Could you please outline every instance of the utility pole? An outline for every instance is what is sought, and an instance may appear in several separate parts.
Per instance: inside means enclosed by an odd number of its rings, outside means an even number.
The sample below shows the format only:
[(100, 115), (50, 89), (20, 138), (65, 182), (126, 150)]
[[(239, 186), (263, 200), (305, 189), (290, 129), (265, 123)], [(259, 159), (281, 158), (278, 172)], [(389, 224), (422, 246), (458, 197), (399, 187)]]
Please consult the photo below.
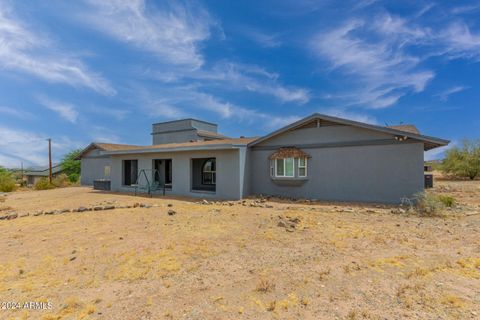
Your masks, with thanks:
[(52, 165), (51, 148), (51, 138), (46, 139), (48, 140), (49, 156), (49, 179), (50, 185), (52, 182)]

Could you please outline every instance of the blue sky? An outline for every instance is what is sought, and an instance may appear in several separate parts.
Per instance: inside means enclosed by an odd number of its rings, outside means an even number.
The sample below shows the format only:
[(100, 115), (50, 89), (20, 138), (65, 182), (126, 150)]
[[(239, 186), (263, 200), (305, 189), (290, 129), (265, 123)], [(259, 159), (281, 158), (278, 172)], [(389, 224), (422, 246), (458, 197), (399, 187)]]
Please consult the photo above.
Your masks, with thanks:
[[(422, 133), (452, 140), (453, 146), (464, 138), (480, 138), (480, 3), (476, 1), (338, 1), (330, 0), (200, 1), (8, 1), (0, 0), (0, 165), (12, 167), (47, 164), (47, 137), (54, 140), (54, 159), (58, 161), (67, 151), (85, 146), (92, 141), (137, 144), (151, 144), (151, 123), (187, 117), (194, 117), (218, 123), (220, 132), (233, 137), (262, 135), (309, 114), (317, 112), (378, 124), (415, 123)], [(427, 159), (441, 157), (445, 148), (427, 153)]]

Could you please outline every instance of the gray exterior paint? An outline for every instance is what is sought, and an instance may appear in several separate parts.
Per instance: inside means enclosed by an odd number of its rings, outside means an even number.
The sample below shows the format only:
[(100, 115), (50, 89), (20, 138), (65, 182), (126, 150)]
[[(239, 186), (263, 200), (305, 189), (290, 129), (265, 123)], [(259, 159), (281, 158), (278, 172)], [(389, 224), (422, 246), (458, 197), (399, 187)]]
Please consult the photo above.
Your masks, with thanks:
[[(423, 190), (423, 142), (396, 144), (393, 136), (388, 134), (350, 126), (341, 125), (313, 128), (298, 129), (281, 134), (258, 144), (251, 148), (250, 161), (251, 192), (255, 194), (265, 194), (299, 198), (310, 198), (322, 200), (345, 201), (397, 203), (404, 197), (411, 197), (416, 193)], [(270, 176), (270, 162), (269, 157), (278, 147), (303, 145), (302, 150), (311, 156), (307, 162), (307, 178), (275, 178)], [(295, 162), (295, 175), (298, 176), (298, 164)], [(379, 141), (383, 144), (377, 145), (369, 142)]]
[(198, 130), (206, 131), (213, 133), (217, 133), (217, 125), (210, 123), (194, 119), (186, 119), (182, 120), (174, 121), (152, 124), (152, 144), (158, 144), (177, 143), (193, 141), (203, 141), (205, 138), (198, 134)]
[[(111, 191), (133, 192), (134, 188), (123, 184), (123, 160), (138, 160), (138, 170), (144, 169), (152, 170), (154, 159), (172, 159), (172, 187), (166, 194), (205, 198), (226, 199), (239, 199), (252, 194), (274, 195), (297, 198), (307, 198), (319, 200), (398, 203), (405, 197), (411, 198), (414, 194), (423, 190), (424, 183), (423, 164), (423, 155), (425, 150), (448, 144), (446, 140), (340, 119), (319, 115), (313, 115), (252, 142), (248, 146), (237, 140), (225, 140), (212, 144), (189, 144), (147, 148), (104, 151), (95, 149), (82, 156), (82, 184), (92, 185), (94, 179), (104, 179), (104, 166), (111, 166)], [(286, 147), (296, 147), (309, 155), (307, 163), (307, 177), (298, 177), (298, 163), (295, 159), (295, 177), (291, 178), (272, 177), (270, 155), (277, 150)], [(210, 130), (216, 133), (216, 125), (190, 119), (153, 125), (154, 135), (154, 142), (171, 142), (176, 139), (190, 141), (192, 137), (199, 134), (197, 130)], [(216, 187), (214, 192), (191, 190), (195, 182), (192, 174), (193, 158), (216, 158)], [(326, 119), (325, 125), (315, 119)], [(146, 185), (142, 177), (139, 185)]]
[[(172, 159), (172, 190), (167, 190), (167, 194), (205, 198), (228, 199), (238, 199), (242, 198), (240, 173), (238, 169), (240, 161), (240, 153), (238, 149), (221, 150), (161, 153), (113, 155), (111, 159), (111, 185), (112, 191), (127, 192), (134, 192), (134, 188), (129, 186), (124, 186), (122, 180), (122, 160), (138, 160), (138, 170), (144, 169), (151, 170), (153, 163), (153, 159)], [(215, 192), (201, 191), (192, 191), (191, 159), (196, 158), (211, 158), (216, 158), (216, 171), (217, 179)], [(142, 178), (139, 182), (140, 186), (146, 183)]]
[(105, 167), (111, 166), (111, 161), (109, 156), (102, 155), (101, 151), (98, 149), (93, 149), (81, 158), (81, 185), (93, 185), (93, 180), (106, 179), (110, 179), (110, 176), (105, 176)]

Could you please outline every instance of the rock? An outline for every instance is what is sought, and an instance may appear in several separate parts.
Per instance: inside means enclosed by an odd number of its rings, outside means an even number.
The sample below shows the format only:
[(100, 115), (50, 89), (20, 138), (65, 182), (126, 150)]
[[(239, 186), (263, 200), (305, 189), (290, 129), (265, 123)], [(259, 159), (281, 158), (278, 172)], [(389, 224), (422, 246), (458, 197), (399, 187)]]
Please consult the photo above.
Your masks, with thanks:
[(9, 213), (6, 218), (8, 220), (16, 219), (18, 216), (19, 215), (15, 212), (11, 212), (13, 213)]
[(145, 204), (144, 207), (146, 208), (150, 208), (153, 207), (149, 204)]
[(104, 210), (111, 210), (115, 209), (115, 206), (113, 205), (106, 205), (108, 206), (104, 206), (103, 209)]
[(103, 207), (101, 206), (94, 206), (93, 209), (94, 211), (98, 211), (103, 210)]
[(8, 215), (9, 214), (3, 214), (5, 215), (0, 215), (0, 220), (4, 220), (7, 219)]
[(44, 211), (44, 214), (47, 215), (52, 215), (56, 212), (54, 210), (50, 210), (48, 211)]
[(19, 214), (20, 219), (22, 217), (26, 217), (30, 215), (28, 212), (27, 213), (23, 213)]
[(88, 210), (86, 207), (82, 207), (82, 206), (78, 208), (77, 207), (77, 212), (84, 212)]
[(171, 209), (169, 210), (168, 211), (168, 215), (172, 216), (176, 214), (176, 211), (175, 211)]
[(277, 224), (278, 227), (281, 227), (286, 228), (287, 226), (285, 222), (281, 220), (281, 222), (280, 220)]
[(210, 204), (208, 201), (204, 199), (203, 201), (202, 199), (202, 204), (206, 205)]
[(133, 208), (136, 208), (140, 206), (140, 204), (138, 203), (134, 203), (133, 206)]
[(39, 211), (35, 211), (37, 212), (33, 213), (33, 216), (39, 216), (44, 214), (45, 213), (41, 210)]
[(140, 202), (139, 207), (143, 207), (141, 208), (146, 207), (146, 204), (142, 203), (141, 203)]
[(173, 207), (173, 204), (169, 203), (168, 205), (167, 203), (167, 207)]
[(77, 258), (74, 256), (72, 257), (68, 260), (73, 261)]

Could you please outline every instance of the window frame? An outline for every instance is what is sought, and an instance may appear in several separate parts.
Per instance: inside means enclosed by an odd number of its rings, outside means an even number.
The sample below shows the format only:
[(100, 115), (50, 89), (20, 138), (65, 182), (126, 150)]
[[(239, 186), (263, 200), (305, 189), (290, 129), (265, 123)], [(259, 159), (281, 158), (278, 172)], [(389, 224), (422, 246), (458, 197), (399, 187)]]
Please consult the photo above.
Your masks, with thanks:
[[(295, 158), (290, 157), (288, 158), (275, 159), (275, 177), (286, 178), (294, 178), (295, 176)], [(293, 165), (292, 171), (292, 175), (286, 175), (287, 170), (286, 169), (286, 160), (288, 159), (292, 159), (292, 167)], [(281, 160), (283, 161), (283, 175), (279, 175), (278, 172), (278, 161)]]
[[(297, 168), (298, 172), (298, 177), (304, 178), (308, 176), (307, 168), (308, 166), (308, 161), (307, 157), (303, 157), (301, 158), (297, 158), (298, 160), (298, 164)], [(301, 175), (300, 173), (300, 169), (304, 169), (304, 175)], [(301, 160), (303, 159), (304, 161), (304, 165), (301, 165)]]
[[(216, 186), (216, 158), (209, 158), (204, 162), (202, 166), (201, 173), (202, 184), (205, 185), (212, 185)], [(209, 161), (212, 161), (214, 168), (214, 170), (211, 169), (213, 167), (210, 164), (210, 170), (206, 172), (205, 167)], [(205, 178), (205, 174), (209, 174), (211, 176), (210, 180), (212, 181), (207, 181)]]

